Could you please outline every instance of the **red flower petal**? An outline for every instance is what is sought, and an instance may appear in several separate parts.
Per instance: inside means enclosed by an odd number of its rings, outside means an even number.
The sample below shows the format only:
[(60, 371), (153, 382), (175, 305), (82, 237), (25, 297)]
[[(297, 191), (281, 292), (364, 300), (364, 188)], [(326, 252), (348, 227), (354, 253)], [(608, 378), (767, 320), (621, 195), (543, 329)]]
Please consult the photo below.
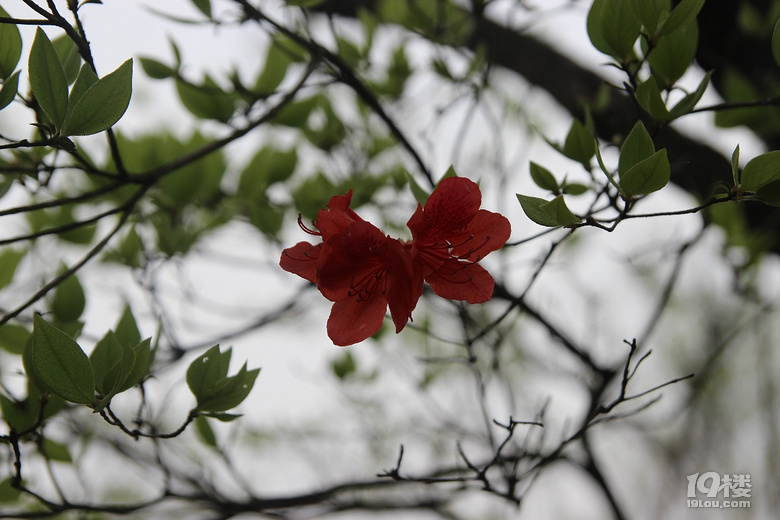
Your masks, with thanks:
[(386, 276), (385, 293), (389, 309), (396, 328), (396, 332), (400, 332), (411, 319), (411, 314), (423, 292), (423, 276), (419, 263), (414, 262), (408, 249), (397, 240), (391, 239), (389, 243), (388, 258), (390, 262), (390, 269)]
[(382, 325), (388, 303), (381, 294), (375, 294), (367, 299), (360, 300), (353, 298), (334, 303), (327, 324), (328, 335), (337, 346), (347, 346), (365, 340), (379, 331)]
[(353, 193), (350, 189), (345, 195), (331, 197), (327, 205), (328, 209), (319, 211), (315, 225), (322, 235), (323, 241), (327, 241), (345, 229), (351, 224), (356, 221), (364, 221), (349, 207)]
[(492, 296), (495, 283), (491, 275), (478, 264), (461, 262), (453, 259), (446, 262), (438, 269), (429, 274), (425, 279), (429, 284), (434, 292), (441, 297), (453, 300), (464, 300), (473, 304), (487, 302)]
[(479, 210), (467, 227), (462, 235), (450, 238), (452, 245), (451, 256), (470, 261), (475, 262), (503, 246), (509, 238), (511, 233), (511, 226), (508, 220), (502, 215), (485, 210)]
[(387, 252), (390, 239), (370, 223), (361, 220), (352, 223), (345, 230), (333, 237), (327, 242), (330, 252), (326, 261), (322, 263), (318, 275), (318, 285), (323, 295), (333, 301), (337, 301), (374, 292), (389, 267)]
[(472, 181), (466, 178), (453, 177), (442, 180), (428, 199), (423, 209), (419, 207), (407, 224), (411, 231), (414, 239), (424, 244), (429, 244), (447, 240), (451, 236), (461, 234), (478, 212), (481, 202), (481, 194), (478, 186)]
[(316, 274), (319, 261), (321, 257), (322, 249), (322, 244), (313, 245), (307, 242), (300, 242), (293, 247), (283, 250), (280, 261), (280, 266), (287, 271), (296, 274), (313, 283), (317, 283), (317, 278)]

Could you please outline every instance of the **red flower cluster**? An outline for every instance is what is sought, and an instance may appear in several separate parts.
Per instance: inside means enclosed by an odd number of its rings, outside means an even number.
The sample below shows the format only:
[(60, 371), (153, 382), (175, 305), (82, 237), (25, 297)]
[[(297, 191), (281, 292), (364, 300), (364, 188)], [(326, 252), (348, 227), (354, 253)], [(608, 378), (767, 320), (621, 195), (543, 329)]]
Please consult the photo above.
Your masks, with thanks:
[(511, 230), (509, 221), (502, 215), (480, 209), (481, 195), (478, 185), (468, 179), (453, 177), (441, 181), (424, 206), (420, 205), (407, 223), (412, 235), (412, 241), (403, 242), (385, 235), (377, 228), (361, 218), (349, 207), (353, 191), (331, 198), (325, 210), (320, 210), (315, 223), (316, 230), (309, 229), (299, 220), (300, 227), (307, 233), (322, 237), (322, 242), (315, 244), (301, 242), (283, 251), (280, 262), (282, 268), (316, 284), (322, 294), (334, 303), (327, 326), (329, 336), (336, 345), (346, 346), (365, 340), (380, 329), (388, 307), (398, 333), (404, 328), (423, 291), (423, 281), (427, 282), (435, 293), (444, 298), (480, 303), (490, 300), (494, 287), (493, 277), (477, 263), (489, 253), (502, 247), (509, 237)]

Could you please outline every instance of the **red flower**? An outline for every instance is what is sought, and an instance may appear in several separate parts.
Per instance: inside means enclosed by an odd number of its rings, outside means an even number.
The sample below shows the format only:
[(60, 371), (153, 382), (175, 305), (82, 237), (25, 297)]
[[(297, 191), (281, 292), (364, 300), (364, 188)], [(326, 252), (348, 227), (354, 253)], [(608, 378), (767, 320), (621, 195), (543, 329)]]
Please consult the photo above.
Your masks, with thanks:
[(422, 274), (435, 293), (442, 297), (455, 300), (465, 300), (471, 303), (481, 303), (490, 300), (494, 287), (494, 281), (491, 275), (477, 263), (489, 253), (502, 247), (510, 236), (511, 228), (509, 221), (499, 214), (480, 209), (481, 195), (478, 185), (466, 178), (452, 177), (441, 181), (424, 206), (420, 205), (407, 224), (412, 233), (413, 239), (409, 244), (414, 261), (421, 264)]
[(321, 236), (324, 242), (314, 245), (304, 241), (284, 250), (280, 262), (282, 268), (315, 283), (324, 296), (334, 302), (327, 326), (329, 336), (335, 344), (344, 346), (363, 341), (380, 330), (388, 305), (398, 333), (404, 328), (422, 292), (422, 275), (416, 269), (408, 252), (399, 241), (386, 236), (376, 227), (362, 219), (349, 208), (352, 194), (351, 189), (346, 195), (333, 197), (328, 204), (328, 210), (321, 210), (315, 223), (316, 231), (307, 228), (299, 221), (302, 228), (308, 233)]
[(317, 236), (322, 236), (323, 242), (315, 245), (305, 242), (300, 242), (294, 246), (284, 250), (279, 264), (284, 270), (298, 275), (305, 279), (317, 284), (317, 270), (320, 263), (323, 244), (355, 221), (363, 221), (349, 206), (352, 196), (352, 189), (344, 195), (331, 197), (327, 205), (328, 210), (320, 210), (315, 223), (316, 231), (308, 228), (303, 223), (299, 215), (298, 224), (306, 233)]
[(314, 283), (325, 297), (334, 302), (327, 325), (328, 334), (335, 344), (344, 346), (363, 341), (380, 330), (388, 307), (398, 333), (404, 328), (423, 291), (423, 280), (427, 281), (435, 293), (445, 298), (480, 303), (491, 299), (495, 281), (477, 262), (486, 255), (504, 245), (510, 234), (510, 224), (504, 216), (480, 209), (481, 194), (476, 184), (464, 178), (449, 178), (441, 181), (424, 206), (420, 205), (408, 222), (413, 238), (410, 242), (404, 243), (385, 235), (373, 225), (365, 221), (349, 208), (353, 191), (331, 198), (326, 209), (319, 212), (313, 230), (304, 226), (299, 216), (299, 224), (305, 232), (323, 238), (319, 244), (301, 242), (283, 251), (280, 263), (281, 267)]

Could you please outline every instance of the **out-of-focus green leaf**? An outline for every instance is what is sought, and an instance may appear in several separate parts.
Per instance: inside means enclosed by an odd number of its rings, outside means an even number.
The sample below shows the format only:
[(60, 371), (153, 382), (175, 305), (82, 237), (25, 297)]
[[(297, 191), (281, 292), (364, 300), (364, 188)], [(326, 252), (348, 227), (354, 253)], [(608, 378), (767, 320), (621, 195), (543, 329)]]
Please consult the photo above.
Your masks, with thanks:
[(19, 498), (21, 494), (21, 489), (13, 486), (13, 477), (9, 477), (0, 482), (0, 503), (15, 503)]
[(565, 156), (580, 163), (587, 169), (589, 169), (591, 160), (595, 153), (595, 136), (578, 119), (574, 119), (571, 125), (568, 133), (561, 150)]
[(409, 185), (411, 191), (417, 202), (424, 205), (429, 198), (430, 194), (419, 185), (411, 174), (405, 172)]
[(217, 447), (217, 440), (213, 430), (209, 424), (207, 417), (200, 415), (195, 418), (194, 422), (195, 430), (202, 442), (206, 445), (212, 447)]
[(294, 101), (284, 106), (271, 120), (272, 123), (296, 128), (301, 128), (305, 127), (312, 112), (316, 108), (320, 105), (320, 100), (321, 96), (316, 95), (300, 100)]
[(41, 452), (47, 460), (51, 461), (69, 463), (73, 462), (70, 452), (67, 446), (61, 443), (54, 441), (48, 437), (43, 439), (40, 449)]
[(269, 46), (263, 69), (258, 76), (253, 91), (260, 96), (268, 96), (274, 93), (277, 88), (282, 82), (293, 59), (290, 53), (287, 49), (274, 41)]
[(166, 79), (177, 76), (177, 74), (175, 69), (155, 59), (147, 57), (138, 58), (144, 71), (150, 78), (157, 79)]
[(20, 355), (23, 353), (31, 334), (27, 328), (21, 325), (11, 323), (7, 323), (0, 326), (0, 347), (8, 352), (16, 355)]
[(211, 18), (212, 14), (211, 0), (191, 0), (195, 7), (199, 9), (206, 17)]
[(355, 360), (350, 351), (346, 350), (336, 359), (332, 361), (331, 366), (332, 369), (337, 378), (343, 380), (356, 372), (357, 368)]
[(55, 290), (51, 305), (51, 311), (58, 322), (63, 323), (71, 322), (77, 320), (83, 312), (86, 305), (85, 294), (77, 276), (73, 274), (60, 283)]
[(775, 25), (772, 35), (772, 50), (773, 56), (777, 64), (780, 65), (780, 20), (779, 18)]
[(212, 119), (226, 123), (233, 115), (237, 98), (234, 94), (225, 91), (210, 77), (206, 76), (202, 85), (196, 85), (177, 78), (176, 86), (179, 97), (185, 107), (195, 116), (202, 119)]
[(0, 253), (0, 289), (1, 289), (8, 285), (12, 280), (19, 263), (26, 253), (27, 252), (23, 250), (3, 249)]
[(18, 91), (18, 82), (20, 73), (18, 70), (5, 80), (0, 88), (0, 110), (1, 110), (10, 104), (14, 99)]
[[(20, 32), (18, 28), (15, 24), (0, 24), (0, 80), (7, 80), (15, 70), (21, 56), (22, 46), (22, 40)], [(0, 17), (9, 17), (9, 14), (0, 6)]]
[(237, 190), (237, 194), (241, 197), (250, 199), (264, 196), (267, 188), (274, 183), (286, 181), (294, 172), (298, 161), (297, 149), (293, 147), (287, 150), (280, 150), (271, 146), (267, 146), (262, 148), (254, 155), (242, 172)]
[(312, 220), (316, 218), (319, 209), (324, 208), (330, 198), (335, 192), (335, 186), (326, 176), (321, 173), (317, 173), (306, 178), (292, 193), (295, 206), (300, 213), (305, 217)]

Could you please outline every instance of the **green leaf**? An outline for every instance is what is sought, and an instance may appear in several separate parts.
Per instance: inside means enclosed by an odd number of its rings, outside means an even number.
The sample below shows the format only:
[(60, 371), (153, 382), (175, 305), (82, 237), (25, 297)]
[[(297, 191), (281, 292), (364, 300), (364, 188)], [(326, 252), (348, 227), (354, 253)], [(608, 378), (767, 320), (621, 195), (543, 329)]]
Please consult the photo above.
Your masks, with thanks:
[(420, 204), (424, 205), (427, 201), (430, 195), (429, 193), (420, 186), (411, 174), (407, 171), (405, 172), (410, 189), (416, 201)]
[(694, 21), (700, 10), (704, 4), (705, 0), (681, 0), (679, 4), (674, 8), (665, 20), (661, 22), (656, 32), (658, 38), (671, 34)]
[(117, 365), (122, 357), (123, 353), (121, 345), (113, 331), (108, 331), (96, 344), (89, 358), (95, 378), (95, 388), (100, 394), (104, 396), (110, 392), (112, 386), (106, 384), (106, 377), (115, 365)]
[(142, 337), (131, 309), (129, 305), (125, 305), (122, 316), (120, 318), (114, 330), (116, 337), (120, 344), (126, 344), (131, 346), (138, 345), (141, 341)]
[(48, 461), (52, 461), (68, 463), (72, 463), (73, 461), (67, 446), (61, 443), (56, 442), (47, 437), (43, 439), (40, 449), (41, 452)]
[(139, 60), (143, 70), (150, 78), (157, 79), (167, 79), (171, 77), (175, 77), (177, 73), (175, 69), (155, 59), (146, 57), (141, 57)]
[(205, 445), (217, 448), (217, 443), (216, 436), (208, 421), (207, 417), (200, 415), (195, 418), (194, 422), (195, 430), (198, 436)]
[(127, 389), (124, 385), (135, 364), (135, 356), (131, 348), (126, 345), (121, 345), (121, 355), (105, 376), (103, 382), (103, 388), (106, 393), (94, 407), (94, 412), (100, 412), (112, 399), (118, 393)]
[(274, 183), (286, 181), (294, 173), (298, 160), (298, 155), (295, 147), (282, 151), (270, 146), (266, 146), (258, 151), (241, 173), (237, 193), (242, 198), (252, 199), (264, 196), (267, 188)]
[(553, 192), (557, 192), (559, 189), (559, 185), (553, 174), (545, 168), (532, 161), (530, 164), (530, 170), (531, 178), (538, 187)]
[(755, 198), (760, 201), (766, 204), (777, 207), (780, 206), (780, 180), (776, 180), (767, 183), (758, 188), (755, 193)]
[(740, 148), (738, 144), (734, 150), (731, 157), (731, 161), (732, 175), (734, 183), (734, 186), (738, 186), (740, 183), (739, 160), (740, 154)]
[(66, 80), (69, 85), (73, 83), (77, 77), (80, 69), (82, 61), (76, 43), (66, 34), (65, 34), (53, 40), (52, 44), (59, 57), (66, 75)]
[(659, 21), (660, 9), (659, 2), (656, 0), (631, 0), (631, 3), (637, 16), (645, 28), (647, 33), (651, 35), (655, 33)]
[(308, 8), (313, 7), (319, 4), (324, 3), (325, 0), (284, 0), (288, 6), (295, 6), (304, 8)]
[(321, 173), (317, 173), (306, 177), (306, 178), (292, 193), (295, 207), (302, 215), (308, 219), (312, 220), (316, 218), (319, 210), (325, 207), (332, 193), (334, 193), (335, 186), (326, 176)]
[(75, 106), (69, 108), (69, 115), (63, 127), (63, 135), (91, 135), (102, 131), (114, 125), (123, 115), (128, 108), (132, 92), (132, 59), (128, 59), (118, 68), (93, 84), (76, 102)]
[(687, 114), (692, 110), (702, 97), (709, 84), (713, 71), (707, 72), (697, 88), (694, 92), (688, 94), (682, 99), (671, 109), (670, 114), (672, 118), (677, 118)]
[(289, 66), (294, 60), (286, 48), (274, 41), (270, 45), (267, 52), (264, 67), (258, 76), (253, 91), (260, 96), (268, 96), (274, 93), (285, 77)]
[(210, 0), (191, 0), (194, 5), (198, 9), (207, 17), (211, 19), (212, 15), (212, 11), (211, 4)]
[[(0, 24), (0, 79), (7, 80), (14, 71), (21, 57), (22, 45), (22, 40), (20, 32), (18, 28), (15, 24)], [(9, 17), (9, 14), (0, 6), (0, 17)]]
[(587, 32), (594, 47), (603, 53), (611, 56), (621, 62), (627, 62), (635, 58), (634, 45), (640, 34), (641, 23), (631, 3), (625, 0), (594, 0), (587, 17)]
[(86, 302), (84, 290), (75, 274), (70, 276), (60, 283), (55, 290), (53, 299), (51, 305), (51, 311), (58, 322), (63, 323), (75, 321), (80, 317), (84, 310)]
[(26, 253), (26, 251), (22, 250), (4, 249), (0, 254), (0, 289), (6, 287), (12, 280), (19, 263)]
[(345, 350), (340, 357), (332, 361), (331, 367), (336, 377), (343, 380), (352, 374), (356, 372), (357, 367), (354, 358), (349, 350)]
[(540, 209), (551, 215), (559, 226), (569, 226), (577, 224), (581, 222), (581, 219), (572, 213), (565, 203), (563, 195), (559, 195), (552, 200), (540, 206)]
[(572, 123), (562, 148), (562, 152), (565, 156), (582, 164), (586, 169), (590, 169), (590, 162), (595, 153), (595, 141), (593, 133), (587, 129), (578, 119), (574, 119)]
[(193, 361), (188, 368), (186, 378), (188, 386), (199, 403), (206, 397), (220, 379), (226, 377), (231, 353), (231, 348), (222, 353), (219, 350), (219, 346), (215, 345)]
[(201, 414), (202, 416), (215, 419), (221, 422), (231, 422), (241, 417), (243, 414), (233, 414), (227, 413), (215, 412), (213, 413), (205, 413)]
[(232, 116), (235, 109), (236, 96), (222, 90), (211, 77), (205, 76), (203, 85), (195, 85), (177, 78), (176, 87), (179, 97), (185, 107), (195, 116), (202, 119), (212, 119), (224, 122), (228, 121)]
[(626, 137), (621, 147), (618, 164), (618, 172), (621, 177), (638, 163), (650, 157), (655, 151), (654, 144), (642, 121), (637, 121), (632, 129)]
[(21, 356), (31, 336), (30, 332), (25, 326), (9, 323), (7, 323), (0, 326), (0, 347), (10, 353)]
[(289, 103), (279, 110), (271, 119), (271, 123), (297, 128), (303, 128), (306, 124), (313, 110), (320, 105), (320, 96), (316, 95), (311, 97)]
[(28, 64), (30, 86), (41, 108), (57, 129), (62, 128), (68, 109), (68, 84), (62, 64), (51, 42), (42, 29), (38, 27), (30, 53)]
[(629, 197), (646, 194), (657, 191), (664, 187), (669, 182), (670, 176), (670, 166), (667, 155), (666, 149), (662, 149), (636, 164), (620, 177), (620, 187), (623, 193)]
[(577, 183), (565, 183), (561, 186), (561, 190), (563, 194), (572, 195), (580, 195), (586, 193), (589, 189), (589, 187), (583, 184)]
[(259, 369), (248, 371), (246, 362), (234, 377), (227, 377), (220, 379), (207, 395), (203, 399), (198, 402), (197, 410), (207, 412), (220, 412), (232, 409), (239, 405), (249, 394), (259, 373)]
[(752, 192), (756, 192), (762, 187), (780, 179), (780, 150), (776, 150), (756, 156), (748, 162), (742, 172), (740, 186), (743, 191)]
[(15, 98), (18, 91), (18, 83), (20, 72), (17, 71), (4, 81), (0, 90), (0, 110), (1, 110), (10, 104)]
[[(13, 477), (9, 477), (0, 482), (0, 503), (13, 503), (17, 502), (21, 494), (21, 490), (13, 485)], [(0, 44), (0, 50), (2, 47)]]
[(547, 227), (558, 227), (559, 225), (557, 218), (549, 212), (543, 208), (548, 204), (547, 200), (540, 198), (528, 196), (520, 194), (516, 194), (519, 201), (524, 212), (529, 219), (538, 224)]
[(69, 110), (72, 110), (78, 102), (93, 85), (99, 81), (98, 77), (89, 65), (84, 64), (79, 71), (70, 92), (68, 102)]
[(118, 392), (126, 391), (139, 383), (148, 375), (149, 375), (152, 355), (151, 350), (151, 338), (147, 338), (132, 348), (134, 359), (132, 370), (130, 370), (123, 383), (119, 388)]
[(33, 339), (30, 356), (32, 368), (42, 384), (51, 392), (67, 401), (84, 404), (94, 404), (94, 396), (95, 382), (92, 366), (88, 358), (81, 348), (71, 337), (48, 323), (36, 313), (33, 319)]
[(776, 23), (772, 34), (771, 47), (773, 56), (777, 64), (780, 65), (780, 18)]
[(656, 45), (647, 57), (647, 61), (651, 67), (654, 76), (665, 89), (670, 89), (683, 75), (692, 63), (695, 56), (698, 40), (698, 26), (694, 18), (690, 23), (678, 30), (659, 39)]
[(636, 91), (636, 98), (641, 107), (656, 120), (663, 121), (671, 119), (671, 115), (666, 107), (655, 79), (651, 76), (648, 80), (638, 85)]

